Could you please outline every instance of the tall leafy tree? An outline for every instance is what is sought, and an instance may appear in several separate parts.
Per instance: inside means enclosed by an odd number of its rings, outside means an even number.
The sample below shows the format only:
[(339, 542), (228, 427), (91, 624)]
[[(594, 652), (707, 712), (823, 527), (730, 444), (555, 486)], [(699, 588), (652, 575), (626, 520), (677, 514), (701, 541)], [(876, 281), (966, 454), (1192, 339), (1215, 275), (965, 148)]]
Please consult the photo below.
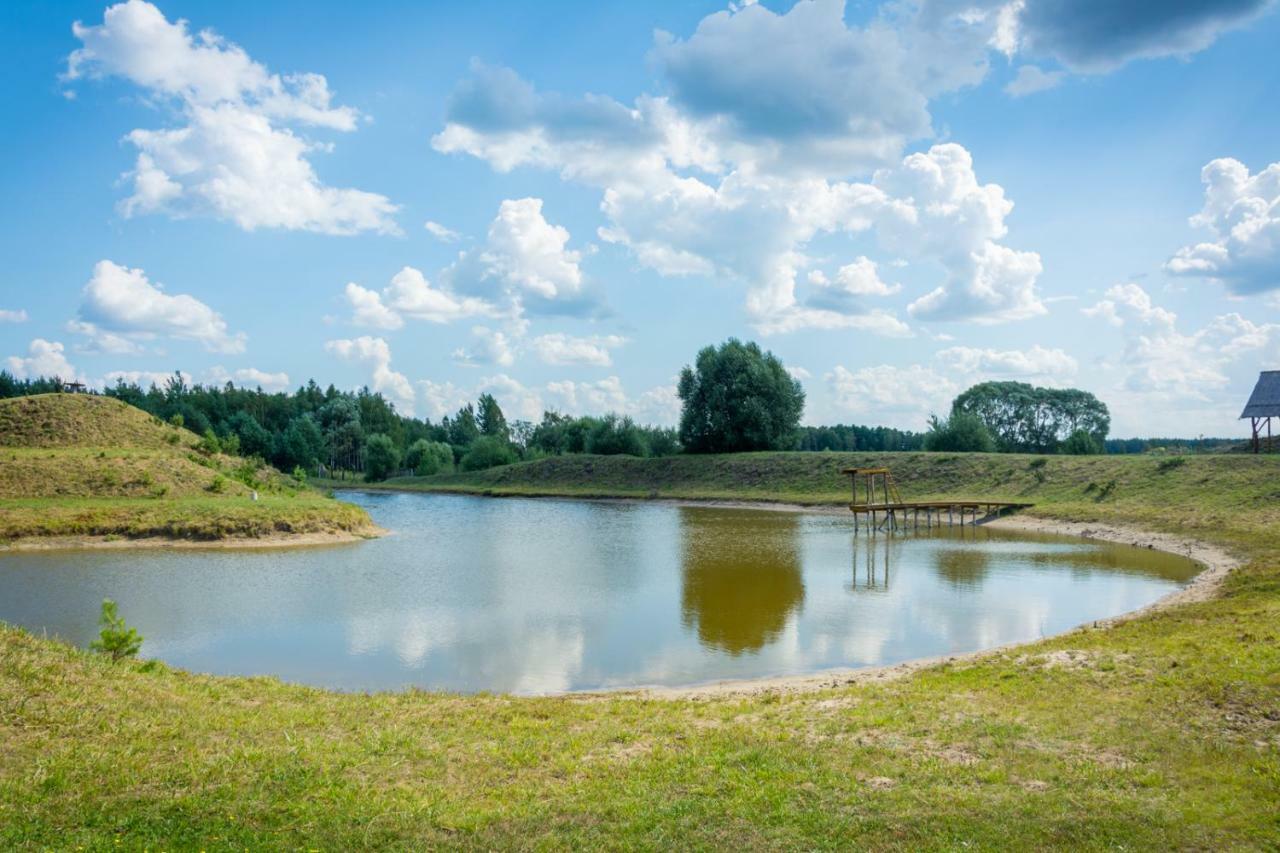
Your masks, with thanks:
[(489, 393), (480, 394), (477, 406), (476, 422), (481, 434), (497, 438), (504, 441), (510, 441), (510, 431), (504, 415), (496, 399)]
[(1106, 405), (1089, 392), (1076, 389), (1043, 388), (1020, 382), (985, 382), (971, 387), (953, 400), (952, 417), (958, 414), (973, 415), (982, 421), (995, 439), (999, 450), (1007, 452), (1053, 453), (1062, 442), (1077, 431), (1084, 431), (1101, 445), (1110, 429), (1110, 416)]
[(788, 374), (780, 360), (771, 353), (762, 351), (754, 342), (744, 343), (732, 338), (718, 347), (708, 346), (699, 352), (694, 366), (685, 366), (679, 378), (678, 393), (683, 405), (680, 423), (680, 440), (686, 450), (693, 452), (730, 452), (789, 449), (793, 446), (805, 399), (801, 385)]

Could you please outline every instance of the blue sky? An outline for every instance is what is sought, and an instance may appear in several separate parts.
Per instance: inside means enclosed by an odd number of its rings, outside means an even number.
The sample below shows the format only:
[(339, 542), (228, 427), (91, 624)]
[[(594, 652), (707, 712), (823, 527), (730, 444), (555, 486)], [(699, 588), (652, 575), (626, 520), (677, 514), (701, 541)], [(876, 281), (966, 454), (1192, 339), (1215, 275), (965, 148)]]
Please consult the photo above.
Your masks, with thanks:
[(1088, 388), (1112, 407), (1115, 434), (1243, 434), (1236, 417), (1259, 369), (1280, 367), (1280, 41), (1280, 14), (1261, 0), (1167, 3), (1042, 0), (588, 4), (129, 3), (8, 3), (0, 11), (7, 130), (4, 135), (0, 365), (20, 375), (56, 372), (99, 384), (181, 370), (195, 380), (291, 387), (311, 377), (350, 388), (368, 383), (416, 415), (436, 418), (488, 389), (514, 417), (536, 418), (544, 407), (576, 412), (624, 411), (650, 423), (675, 421), (674, 377), (702, 346), (732, 336), (757, 339), (794, 369), (808, 391), (807, 422), (880, 423), (918, 429), (971, 382), (999, 378)]

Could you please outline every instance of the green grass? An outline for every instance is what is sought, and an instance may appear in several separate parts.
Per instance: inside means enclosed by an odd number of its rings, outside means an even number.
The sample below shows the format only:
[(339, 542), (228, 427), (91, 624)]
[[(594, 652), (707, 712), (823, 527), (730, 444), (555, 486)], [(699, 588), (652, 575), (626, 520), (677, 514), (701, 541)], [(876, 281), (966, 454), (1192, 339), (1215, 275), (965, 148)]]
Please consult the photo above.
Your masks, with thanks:
[[(1133, 523), (1222, 543), (1246, 559), (1214, 600), (1159, 612), (1103, 630), (1087, 629), (986, 658), (934, 667), (900, 680), (793, 695), (735, 696), (698, 700), (589, 696), (526, 699), (422, 693), (346, 695), (259, 679), (209, 677), (176, 671), (152, 661), (119, 664), (7, 627), (0, 634), (0, 848), (425, 848), (650, 848), (1103, 849), (1273, 849), (1280, 844), (1280, 539), (1277, 535), (1278, 460), (1231, 456), (1193, 457), (1173, 468), (1142, 458), (1048, 459), (1041, 483), (1027, 457), (894, 456), (886, 458), (910, 495), (976, 494), (1034, 499), (1040, 515)], [(663, 460), (555, 460), (417, 485), (524, 493), (562, 492), (839, 501), (829, 470), (853, 456), (757, 456)]]
[[(373, 525), (364, 511), (305, 488), (267, 466), (226, 455), (199, 453), (195, 436), (115, 400), (93, 396), (49, 394), (0, 401), (0, 542), (51, 536), (159, 537), (208, 540), (294, 533), (368, 533)], [(250, 500), (256, 490), (261, 500)]]

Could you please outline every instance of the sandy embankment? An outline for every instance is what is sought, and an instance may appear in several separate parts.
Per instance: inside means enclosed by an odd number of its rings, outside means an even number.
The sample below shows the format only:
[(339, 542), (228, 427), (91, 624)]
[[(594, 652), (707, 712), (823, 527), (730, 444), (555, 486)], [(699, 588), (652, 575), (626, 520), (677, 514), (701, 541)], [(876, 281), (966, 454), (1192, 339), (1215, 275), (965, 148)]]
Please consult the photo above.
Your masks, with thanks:
[(215, 540), (183, 539), (157, 536), (134, 538), (115, 536), (70, 536), (28, 537), (0, 545), (0, 553), (19, 551), (175, 549), (226, 549), (247, 550), (325, 546), (360, 542), (385, 535), (389, 532), (379, 527), (370, 527), (358, 533), (341, 531), (293, 534), (277, 533), (259, 537), (232, 537)]

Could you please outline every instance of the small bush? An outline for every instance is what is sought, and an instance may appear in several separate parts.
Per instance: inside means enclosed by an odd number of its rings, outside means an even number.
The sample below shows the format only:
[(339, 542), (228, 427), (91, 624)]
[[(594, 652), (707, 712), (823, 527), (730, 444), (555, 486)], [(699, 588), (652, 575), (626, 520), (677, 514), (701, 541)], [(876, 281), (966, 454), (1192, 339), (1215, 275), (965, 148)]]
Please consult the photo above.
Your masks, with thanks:
[(218, 494), (225, 492), (227, 482), (226, 478), (220, 475), (216, 475), (207, 488), (207, 490), (213, 493)]
[(172, 445), (176, 445), (180, 442), (180, 437), (178, 433), (174, 432), (175, 433), (170, 433), (166, 436), (166, 440), (168, 444)]
[(1038, 457), (1028, 462), (1028, 470), (1034, 470), (1044, 468), (1047, 464), (1048, 460), (1044, 457)]
[(1175, 456), (1159, 461), (1157, 465), (1157, 471), (1161, 473), (1167, 472), (1183, 466), (1186, 462), (1186, 457), (1182, 456)]
[(1083, 429), (1077, 429), (1059, 445), (1059, 453), (1067, 455), (1096, 455), (1104, 452), (1104, 447), (1097, 437)]
[(460, 466), (463, 471), (476, 471), (514, 463), (517, 459), (515, 452), (509, 443), (492, 436), (482, 436), (473, 442), (461, 460)]
[(446, 443), (429, 441), (425, 439), (418, 439), (407, 449), (405, 456), (405, 465), (414, 471), (417, 476), (428, 476), (452, 471), (454, 467), (454, 458), (453, 449)]
[(221, 445), (216, 435), (212, 429), (206, 429), (197, 445), (198, 452), (207, 455), (213, 455), (221, 452)]
[(170, 417), (169, 422), (170, 425), (176, 428), (182, 428), (185, 424), (185, 420), (182, 414), (175, 414)]
[(99, 622), (101, 627), (99, 638), (90, 644), (91, 650), (110, 655), (113, 662), (123, 658), (136, 656), (144, 639), (135, 629), (127, 625), (118, 612), (117, 604), (112, 599), (103, 599)]
[(1117, 485), (1116, 479), (1112, 479), (1101, 486), (1098, 492), (1097, 500), (1100, 501), (1104, 500), (1113, 493)]
[(293, 468), (292, 477), (299, 485), (305, 484), (307, 479), (307, 474), (305, 469), (302, 466), (298, 465)]

